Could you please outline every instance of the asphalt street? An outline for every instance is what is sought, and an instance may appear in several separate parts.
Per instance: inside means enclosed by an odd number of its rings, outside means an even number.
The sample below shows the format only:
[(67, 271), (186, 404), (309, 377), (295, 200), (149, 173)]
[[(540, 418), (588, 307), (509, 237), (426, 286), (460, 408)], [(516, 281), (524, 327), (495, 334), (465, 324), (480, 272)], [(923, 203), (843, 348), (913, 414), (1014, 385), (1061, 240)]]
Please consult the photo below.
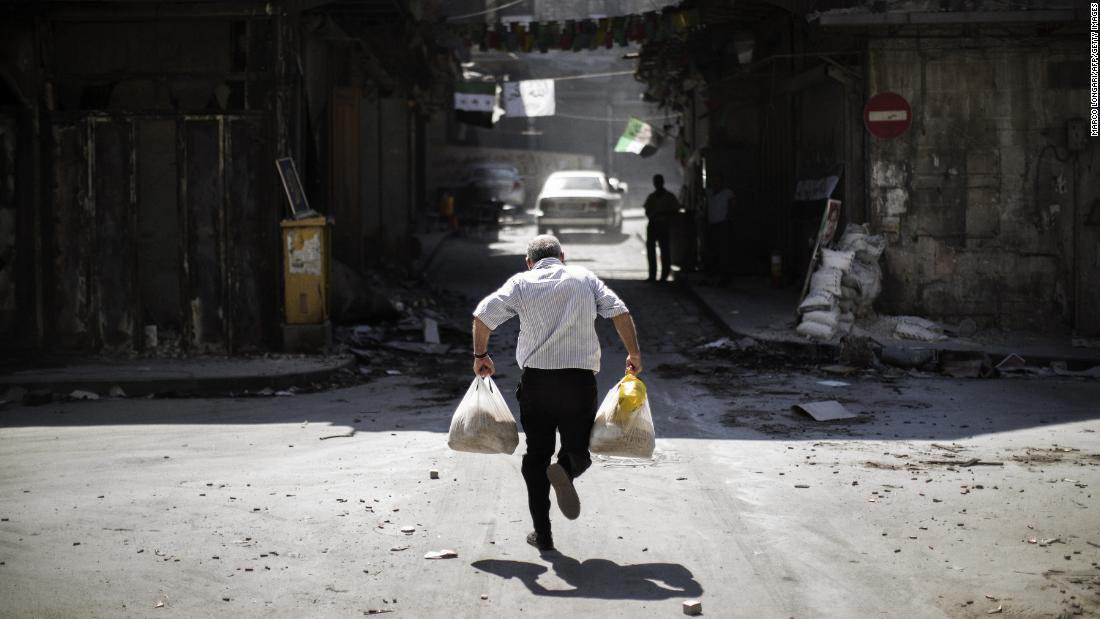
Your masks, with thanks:
[[(455, 453), (445, 445), (450, 416), (473, 376), (465, 347), (443, 358), (411, 355), (393, 375), (383, 374), (361, 386), (286, 397), (199, 399), (108, 399), (3, 409), (0, 419), (0, 615), (15, 617), (344, 617), (383, 612), (405, 617), (679, 617), (684, 600), (701, 600), (705, 617), (1028, 617), (1095, 616), (1100, 608), (1100, 412), (1097, 381), (1063, 378), (950, 379), (930, 374), (870, 371), (841, 376), (765, 348), (736, 351), (700, 348), (724, 333), (673, 284), (645, 284), (644, 220), (630, 219), (621, 235), (563, 234), (567, 262), (588, 266), (624, 297), (638, 325), (658, 439), (653, 461), (599, 458), (577, 484), (583, 507), (578, 521), (553, 518), (558, 553), (541, 555), (523, 542), (530, 529), (519, 468), (523, 445), (511, 456)], [(459, 237), (446, 242), (427, 270), (437, 286), (466, 295), (471, 304), (523, 267), (521, 254), (532, 227), (507, 229), (494, 244)], [(514, 362), (514, 320), (489, 340), (503, 391), (513, 392), (520, 372)], [(597, 327), (604, 347), (601, 390), (621, 378), (625, 354), (608, 320)], [(858, 417), (819, 423), (791, 411), (792, 404), (837, 399)], [(431, 560), (424, 553), (454, 549), (457, 558)]]

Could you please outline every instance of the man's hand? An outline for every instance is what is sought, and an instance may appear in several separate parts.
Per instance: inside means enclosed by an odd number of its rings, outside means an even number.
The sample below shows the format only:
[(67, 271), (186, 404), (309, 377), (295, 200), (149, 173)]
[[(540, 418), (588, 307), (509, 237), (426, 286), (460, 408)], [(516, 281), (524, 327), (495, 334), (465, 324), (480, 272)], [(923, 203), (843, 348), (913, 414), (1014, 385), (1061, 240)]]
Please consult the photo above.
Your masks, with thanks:
[(495, 365), (490, 355), (483, 358), (474, 358), (473, 371), (477, 376), (492, 376), (495, 371)]
[(640, 353), (636, 353), (634, 354), (628, 354), (626, 360), (626, 373), (629, 374), (637, 375), (641, 373), (643, 368)]

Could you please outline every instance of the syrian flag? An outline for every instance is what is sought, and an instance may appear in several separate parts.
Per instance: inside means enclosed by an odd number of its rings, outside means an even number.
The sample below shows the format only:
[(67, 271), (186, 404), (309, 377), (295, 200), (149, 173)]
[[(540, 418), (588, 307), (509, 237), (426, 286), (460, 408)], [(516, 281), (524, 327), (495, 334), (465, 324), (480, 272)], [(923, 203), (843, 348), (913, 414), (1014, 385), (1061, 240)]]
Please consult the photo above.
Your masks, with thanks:
[(457, 121), (491, 129), (503, 114), (503, 110), (499, 105), (499, 88), (495, 82), (479, 82), (468, 81), (458, 83), (454, 97), (454, 103)]
[(615, 147), (615, 152), (625, 152), (634, 153), (644, 157), (649, 157), (657, 151), (662, 141), (660, 134), (655, 133), (650, 125), (631, 116), (623, 133)]

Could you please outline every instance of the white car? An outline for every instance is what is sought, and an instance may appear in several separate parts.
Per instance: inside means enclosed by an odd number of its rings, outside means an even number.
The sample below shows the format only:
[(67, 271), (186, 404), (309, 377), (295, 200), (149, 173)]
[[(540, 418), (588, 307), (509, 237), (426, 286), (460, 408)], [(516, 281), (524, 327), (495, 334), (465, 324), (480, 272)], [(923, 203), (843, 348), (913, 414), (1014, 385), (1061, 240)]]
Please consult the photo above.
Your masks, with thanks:
[(626, 188), (614, 179), (609, 179), (602, 171), (557, 171), (548, 177), (538, 197), (535, 213), (539, 235), (559, 231), (564, 228), (594, 228), (606, 233), (617, 233), (622, 231), (622, 193)]

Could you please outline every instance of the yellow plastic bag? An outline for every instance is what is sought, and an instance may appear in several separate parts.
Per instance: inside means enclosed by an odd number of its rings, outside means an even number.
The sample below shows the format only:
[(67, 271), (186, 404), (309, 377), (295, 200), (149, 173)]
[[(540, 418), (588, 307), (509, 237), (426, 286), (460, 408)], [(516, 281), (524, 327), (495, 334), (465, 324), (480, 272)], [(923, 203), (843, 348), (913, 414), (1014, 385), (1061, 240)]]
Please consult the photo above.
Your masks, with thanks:
[(635, 458), (652, 458), (655, 446), (655, 430), (650, 405), (646, 396), (644, 384), (630, 374), (610, 389), (597, 411), (589, 441), (589, 450), (593, 453), (611, 456)]
[(624, 423), (629, 419), (630, 415), (639, 409), (646, 400), (646, 388), (644, 383), (634, 375), (627, 373), (618, 385), (618, 403), (613, 418), (616, 423)]

